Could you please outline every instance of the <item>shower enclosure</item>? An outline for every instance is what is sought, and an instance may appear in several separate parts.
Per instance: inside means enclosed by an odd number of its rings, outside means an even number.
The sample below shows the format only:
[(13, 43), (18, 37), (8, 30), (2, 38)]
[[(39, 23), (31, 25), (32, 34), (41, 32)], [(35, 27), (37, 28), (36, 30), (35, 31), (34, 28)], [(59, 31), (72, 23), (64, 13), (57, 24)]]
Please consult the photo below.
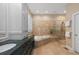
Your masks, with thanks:
[(0, 42), (4, 41), (8, 39), (8, 35), (7, 26), (7, 4), (5, 3), (0, 3)]

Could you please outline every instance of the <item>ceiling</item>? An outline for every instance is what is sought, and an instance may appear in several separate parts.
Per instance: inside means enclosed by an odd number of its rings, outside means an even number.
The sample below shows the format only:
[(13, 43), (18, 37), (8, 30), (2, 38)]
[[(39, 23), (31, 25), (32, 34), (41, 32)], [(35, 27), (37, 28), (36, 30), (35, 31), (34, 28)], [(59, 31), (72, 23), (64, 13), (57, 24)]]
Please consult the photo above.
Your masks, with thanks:
[(33, 14), (65, 14), (66, 12), (66, 8), (67, 4), (65, 3), (28, 3), (28, 6), (32, 13)]

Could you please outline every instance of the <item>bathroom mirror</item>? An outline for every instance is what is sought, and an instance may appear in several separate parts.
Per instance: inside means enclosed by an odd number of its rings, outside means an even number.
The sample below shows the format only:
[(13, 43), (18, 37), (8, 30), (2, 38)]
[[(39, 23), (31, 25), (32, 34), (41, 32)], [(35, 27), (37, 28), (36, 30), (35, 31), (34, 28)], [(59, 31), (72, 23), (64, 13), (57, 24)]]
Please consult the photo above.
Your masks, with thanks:
[(0, 6), (0, 42), (3, 41), (5, 41), (6, 40), (8, 36), (7, 31), (7, 4), (3, 3), (1, 3)]

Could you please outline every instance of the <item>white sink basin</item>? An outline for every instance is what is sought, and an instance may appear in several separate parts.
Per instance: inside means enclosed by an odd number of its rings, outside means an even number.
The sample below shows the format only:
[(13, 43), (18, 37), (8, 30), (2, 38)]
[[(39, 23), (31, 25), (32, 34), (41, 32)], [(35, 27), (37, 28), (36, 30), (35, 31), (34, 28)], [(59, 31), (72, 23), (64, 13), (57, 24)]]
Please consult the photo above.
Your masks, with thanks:
[(0, 53), (4, 52), (11, 49), (17, 45), (13, 43), (9, 43), (11, 44), (7, 44), (0, 46)]

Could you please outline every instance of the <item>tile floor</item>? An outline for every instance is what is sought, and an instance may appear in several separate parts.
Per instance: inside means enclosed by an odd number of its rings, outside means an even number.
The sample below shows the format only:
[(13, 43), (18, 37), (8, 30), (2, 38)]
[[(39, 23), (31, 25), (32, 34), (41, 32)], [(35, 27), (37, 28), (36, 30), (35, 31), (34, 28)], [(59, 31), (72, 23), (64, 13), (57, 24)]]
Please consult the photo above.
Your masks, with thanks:
[(52, 40), (52, 41), (44, 45), (38, 47), (34, 49), (33, 54), (34, 55), (77, 55), (77, 53), (73, 52), (69, 51), (71, 50), (65, 49), (65, 40), (57, 40), (59, 41), (55, 40)]

